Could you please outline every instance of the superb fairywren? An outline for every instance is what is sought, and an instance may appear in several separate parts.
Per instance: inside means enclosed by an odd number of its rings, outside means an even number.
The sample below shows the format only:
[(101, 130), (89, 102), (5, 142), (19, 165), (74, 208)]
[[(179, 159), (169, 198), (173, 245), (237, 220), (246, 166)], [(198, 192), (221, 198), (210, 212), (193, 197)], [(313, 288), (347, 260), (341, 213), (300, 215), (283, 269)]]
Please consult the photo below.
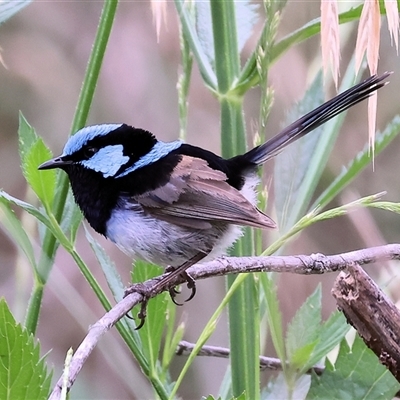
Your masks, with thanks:
[[(177, 141), (167, 143), (160, 141), (150, 132), (123, 124), (106, 124), (85, 127), (69, 138), (61, 155), (42, 164), (39, 169), (61, 168), (68, 174), (75, 200), (89, 223), (97, 232), (107, 237), (127, 254), (158, 264), (171, 266), (174, 272), (166, 277), (162, 283), (172, 282), (177, 275), (183, 275), (192, 289), (193, 298), (195, 283), (186, 272), (187, 268), (206, 257), (217, 257), (230, 247), (241, 234), (241, 226), (272, 228), (276, 226), (273, 220), (256, 207), (257, 168), (288, 145), (355, 104), (369, 97), (371, 93), (385, 85), (383, 81), (389, 74), (373, 76), (330, 100), (304, 116), (264, 143), (243, 154), (226, 160), (207, 150)], [(172, 296), (176, 293), (172, 288), (170, 292)]]

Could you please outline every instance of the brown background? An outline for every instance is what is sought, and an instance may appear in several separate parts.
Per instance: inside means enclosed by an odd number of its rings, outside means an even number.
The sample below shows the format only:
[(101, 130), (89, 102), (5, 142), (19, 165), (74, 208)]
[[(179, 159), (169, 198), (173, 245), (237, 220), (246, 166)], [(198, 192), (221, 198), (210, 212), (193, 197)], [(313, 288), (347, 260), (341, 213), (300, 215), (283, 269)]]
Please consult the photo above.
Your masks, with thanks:
[[(101, 2), (35, 2), (0, 27), (0, 44), (6, 68), (0, 66), (0, 186), (13, 195), (34, 202), (32, 194), (26, 192), (26, 185), (20, 170), (17, 143), (18, 115), (19, 109), (56, 154), (60, 152), (68, 134), (102, 6)], [(162, 27), (158, 41), (149, 2), (121, 2), (88, 123), (124, 122), (150, 130), (163, 140), (176, 139), (179, 127), (176, 85), (180, 62), (177, 18), (172, 1), (167, 8), (167, 25)], [(66, 351), (80, 343), (88, 327), (102, 315), (102, 308), (69, 256), (61, 248), (45, 294), (38, 331), (43, 353), (48, 352), (47, 360), (55, 369), (54, 378), (59, 377)], [(114, 332), (103, 339), (83, 370), (70, 398), (112, 399), (132, 398), (135, 392), (139, 398), (152, 398), (152, 392), (118, 335)], [(337, 253), (366, 246), (399, 241), (399, 216), (382, 211), (368, 212), (353, 213), (352, 220), (346, 217), (322, 223), (307, 230), (285, 250), (286, 254), (321, 252)], [(301, 97), (320, 65), (319, 38), (314, 38), (288, 52), (271, 70), (270, 81), (276, 93), (274, 106), (268, 125), (268, 135), (278, 132), (282, 125), (286, 110)], [(16, 316), (22, 321), (31, 286), (31, 270), (1, 228), (0, 233), (0, 294), (5, 297)], [(219, 152), (219, 104), (204, 87), (195, 67), (190, 95), (188, 142)], [(387, 200), (399, 201), (400, 193), (398, 181), (400, 138), (375, 160), (375, 172), (369, 166), (336, 203), (387, 190)], [(324, 186), (362, 149), (367, 140), (366, 105), (362, 104), (349, 113), (323, 179)], [(192, 302), (179, 309), (180, 317), (187, 325), (186, 340), (194, 341), (223, 295), (224, 279), (216, 279), (198, 283), (198, 294)], [(301, 302), (322, 282), (326, 317), (335, 306), (329, 292), (334, 276), (301, 277), (285, 275), (280, 278), (280, 295), (286, 321), (290, 319)], [(394, 70), (390, 85), (379, 94), (378, 128), (382, 128), (399, 110), (399, 92), (400, 70), (399, 59), (391, 46), (385, 22), (383, 22), (380, 72)], [(198, 398), (209, 393), (216, 395), (227, 365), (227, 360), (209, 360), (202, 358), (193, 364), (180, 393), (184, 399)], [(319, 15), (319, 2), (289, 2), (280, 29), (281, 37)], [(398, 286), (398, 271), (377, 266), (373, 275), (389, 293), (396, 293)], [(246, 119), (250, 133), (254, 133), (254, 125), (258, 118), (259, 91), (253, 90), (246, 97)], [(120, 253), (113, 245), (99, 238), (118, 267), (127, 283), (131, 261)], [(82, 234), (77, 246), (100, 281), (105, 282), (93, 256)], [(355, 45), (355, 24), (345, 26), (350, 39), (342, 54), (342, 66), (346, 65)], [(222, 317), (210, 344), (227, 345), (226, 317)], [(247, 45), (247, 55), (254, 44), (255, 36)], [(180, 366), (184, 360), (176, 360), (176, 367)]]

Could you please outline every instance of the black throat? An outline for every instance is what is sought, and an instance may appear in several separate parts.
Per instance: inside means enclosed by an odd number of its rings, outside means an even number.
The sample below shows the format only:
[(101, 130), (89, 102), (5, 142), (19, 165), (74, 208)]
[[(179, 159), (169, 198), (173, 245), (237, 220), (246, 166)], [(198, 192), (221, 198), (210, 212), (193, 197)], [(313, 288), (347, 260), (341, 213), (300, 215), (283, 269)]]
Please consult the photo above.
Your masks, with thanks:
[(114, 209), (125, 203), (120, 201), (122, 197), (134, 203), (134, 197), (157, 188), (167, 183), (173, 170), (180, 160), (182, 156), (175, 154), (171, 154), (155, 162), (132, 172), (120, 178), (104, 178), (102, 174), (79, 165), (74, 164), (64, 168), (69, 177), (73, 194), (76, 202), (82, 211), (86, 219), (95, 231), (106, 236), (107, 223)]
[(102, 235), (106, 235), (106, 224), (111, 215), (112, 210), (116, 206), (118, 199), (118, 191), (113, 180), (104, 178), (100, 173), (76, 165), (72, 165), (65, 169), (69, 176), (72, 190), (76, 203), (82, 211), (86, 219), (94, 230)]

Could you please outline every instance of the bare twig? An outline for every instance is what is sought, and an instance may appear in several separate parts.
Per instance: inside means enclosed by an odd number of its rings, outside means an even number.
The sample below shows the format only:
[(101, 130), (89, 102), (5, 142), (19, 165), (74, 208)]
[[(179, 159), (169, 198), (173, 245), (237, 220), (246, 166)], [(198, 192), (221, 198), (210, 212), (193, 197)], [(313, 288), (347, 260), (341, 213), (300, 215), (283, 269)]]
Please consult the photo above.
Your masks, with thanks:
[[(360, 265), (373, 263), (377, 261), (400, 259), (400, 244), (392, 244), (383, 246), (364, 249), (336, 255), (328, 256), (321, 254), (291, 256), (249, 257), (226, 257), (191, 267), (188, 271), (193, 278), (197, 280), (221, 275), (256, 272), (284, 272), (300, 274), (320, 274), (344, 270), (351, 264), (356, 263)], [(91, 326), (88, 333), (76, 351), (71, 361), (67, 387), (67, 391), (71, 388), (84, 363), (102, 336), (136, 305), (143, 300), (142, 295), (133, 292), (118, 303), (98, 321)], [(53, 400), (60, 398), (63, 376), (58, 381), (50, 397)], [(158, 287), (158, 292), (154, 293), (155, 296), (175, 285), (183, 283), (181, 278), (177, 277), (176, 281), (169, 283), (168, 287)], [(152, 287), (161, 279), (158, 277), (144, 282), (145, 287)]]
[[(229, 358), (230, 350), (227, 348), (216, 346), (205, 345), (201, 349), (197, 354), (199, 356), (204, 356), (222, 358)], [(282, 369), (282, 364), (280, 359), (276, 358), (263, 356), (259, 356), (260, 364), (260, 370), (281, 371)], [(181, 341), (178, 345), (176, 352), (177, 356), (178, 355), (188, 356), (193, 350), (196, 344), (185, 341)], [(322, 374), (325, 368), (320, 366), (315, 366), (306, 372), (306, 373), (310, 374), (313, 370), (318, 376)]]

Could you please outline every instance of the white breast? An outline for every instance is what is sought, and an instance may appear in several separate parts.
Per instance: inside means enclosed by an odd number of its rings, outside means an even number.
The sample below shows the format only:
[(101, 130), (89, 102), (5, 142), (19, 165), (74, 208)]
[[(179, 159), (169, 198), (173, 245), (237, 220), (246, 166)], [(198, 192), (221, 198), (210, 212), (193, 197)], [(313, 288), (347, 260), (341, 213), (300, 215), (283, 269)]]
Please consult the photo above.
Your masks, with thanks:
[[(212, 248), (211, 254), (203, 260), (212, 259), (224, 254), (227, 250), (242, 234), (241, 226), (227, 225), (221, 232), (221, 226), (203, 230), (195, 230), (170, 223), (151, 216), (145, 213), (139, 204), (123, 202), (113, 212), (107, 224), (106, 236), (112, 241), (124, 252), (132, 257), (142, 259), (157, 264), (165, 266), (169, 265), (178, 266), (188, 260), (200, 251), (208, 252)], [(256, 204), (256, 195), (254, 188), (258, 182), (257, 176), (252, 175), (247, 178), (244, 186), (241, 192), (251, 203)]]

